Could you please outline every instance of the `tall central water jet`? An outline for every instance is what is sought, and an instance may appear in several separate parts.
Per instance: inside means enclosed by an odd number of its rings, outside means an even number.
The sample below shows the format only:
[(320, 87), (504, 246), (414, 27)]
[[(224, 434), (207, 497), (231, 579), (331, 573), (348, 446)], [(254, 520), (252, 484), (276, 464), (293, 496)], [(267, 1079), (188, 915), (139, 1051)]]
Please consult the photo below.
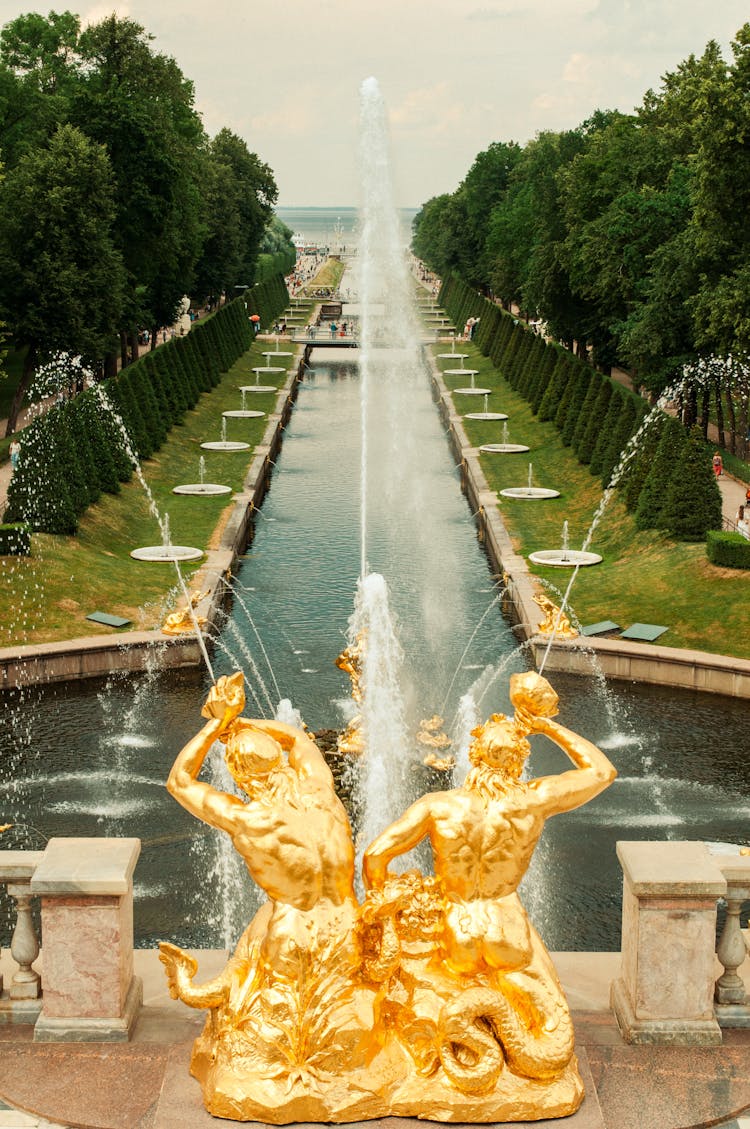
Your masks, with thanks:
[[(360, 323), (359, 369), (361, 393), (360, 515), (360, 573), (354, 613), (350, 622), (350, 641), (364, 638), (362, 722), (367, 751), (359, 782), (364, 815), (359, 842), (367, 843), (387, 822), (403, 799), (401, 786), (406, 758), (406, 740), (401, 673), (401, 650), (392, 624), (385, 578), (369, 571), (368, 553), (375, 523), (369, 502), (372, 466), (377, 465), (377, 503), (387, 509), (409, 479), (403, 464), (408, 440), (401, 388), (420, 368), (418, 329), (412, 301), (397, 210), (394, 204), (389, 164), (385, 106), (377, 81), (369, 77), (360, 86), (361, 128), (360, 160), (362, 193), (357, 279)], [(390, 534), (378, 526), (378, 551)]]

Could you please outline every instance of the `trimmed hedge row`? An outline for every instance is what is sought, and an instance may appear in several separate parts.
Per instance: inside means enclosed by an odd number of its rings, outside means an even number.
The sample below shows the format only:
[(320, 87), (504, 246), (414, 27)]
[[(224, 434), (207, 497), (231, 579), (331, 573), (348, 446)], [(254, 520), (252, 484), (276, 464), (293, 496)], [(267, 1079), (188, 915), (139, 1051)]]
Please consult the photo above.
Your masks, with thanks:
[(728, 532), (711, 530), (707, 536), (707, 555), (710, 561), (718, 566), (739, 569), (750, 569), (750, 542), (741, 533), (732, 531)]
[(627, 508), (634, 513), (637, 527), (663, 529), (679, 540), (703, 540), (708, 530), (721, 527), (721, 497), (711, 468), (710, 451), (698, 432), (688, 436), (682, 424), (658, 409), (650, 411), (642, 398), (597, 371), (565, 349), (542, 338), (454, 275), (444, 280), (438, 299), (456, 325), (463, 325), (469, 317), (480, 318), (474, 341), (484, 355), (489, 357), (513, 389), (525, 398), (540, 421), (552, 421), (560, 432), (563, 444), (573, 450), (579, 461), (601, 480), (603, 488), (619, 486)]
[(30, 556), (31, 548), (31, 531), (29, 525), (25, 523), (9, 523), (0, 525), (0, 556), (23, 555)]
[(248, 315), (258, 314), (260, 318), (260, 324), (265, 330), (270, 328), (276, 316), (284, 310), (289, 305), (289, 294), (283, 276), (279, 274), (269, 279), (260, 282), (244, 293)]
[[(102, 384), (52, 409), (18, 434), (21, 449), (18, 466), (10, 482), (5, 518), (9, 522), (26, 521), (34, 531), (75, 534), (80, 515), (104, 493), (116, 493), (133, 476), (134, 460), (142, 461), (160, 448), (169, 432), (197, 402), (200, 395), (216, 386), (221, 376), (251, 346), (254, 333), (241, 297), (220, 308), (215, 314), (195, 324), (185, 337), (177, 337), (149, 352)], [(261, 302), (276, 301), (276, 312), (285, 307), (287, 296), (283, 278), (252, 288), (261, 292)], [(103, 396), (116, 413), (103, 409)]]

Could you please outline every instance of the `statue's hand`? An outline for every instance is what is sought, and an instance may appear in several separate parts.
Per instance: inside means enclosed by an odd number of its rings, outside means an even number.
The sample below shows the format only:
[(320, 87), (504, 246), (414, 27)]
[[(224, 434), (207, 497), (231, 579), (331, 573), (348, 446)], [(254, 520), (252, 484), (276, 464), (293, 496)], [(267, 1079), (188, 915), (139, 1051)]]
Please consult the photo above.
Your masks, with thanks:
[(211, 689), (201, 712), (204, 717), (213, 718), (223, 720), (227, 723), (233, 720), (241, 713), (245, 705), (245, 698), (242, 672), (237, 672), (233, 675), (220, 677)]

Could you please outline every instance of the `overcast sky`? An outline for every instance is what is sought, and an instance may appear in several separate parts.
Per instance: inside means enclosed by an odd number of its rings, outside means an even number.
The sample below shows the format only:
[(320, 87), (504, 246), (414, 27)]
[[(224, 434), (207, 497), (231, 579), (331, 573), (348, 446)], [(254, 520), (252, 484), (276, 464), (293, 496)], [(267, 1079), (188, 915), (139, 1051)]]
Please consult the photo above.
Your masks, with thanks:
[(397, 0), (145, 0), (23, 3), (0, 0), (0, 23), (25, 12), (73, 9), (86, 21), (101, 19), (114, 10), (143, 24), (154, 36), (154, 49), (174, 56), (185, 75), (195, 83), (197, 107), (210, 135), (227, 125), (275, 170), (280, 204), (339, 206), (358, 203), (357, 138), (359, 86), (371, 74), (378, 79), (389, 110), (394, 178), (398, 204), (415, 207), (434, 195), (455, 190), (477, 153), (494, 141), (527, 141), (541, 130), (575, 127), (597, 108), (634, 109), (647, 89), (659, 86), (660, 77), (692, 53), (700, 54), (709, 39), (718, 40), (728, 58), (731, 38), (750, 15), (747, 0)]

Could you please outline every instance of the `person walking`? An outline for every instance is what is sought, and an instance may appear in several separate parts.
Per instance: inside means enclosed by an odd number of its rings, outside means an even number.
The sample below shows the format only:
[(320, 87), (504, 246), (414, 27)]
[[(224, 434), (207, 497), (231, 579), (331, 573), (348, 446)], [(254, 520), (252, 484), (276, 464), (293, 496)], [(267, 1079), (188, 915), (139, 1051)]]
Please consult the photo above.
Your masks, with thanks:
[(713, 456), (712, 462), (714, 473), (717, 478), (723, 475), (723, 461), (720, 454), (717, 450)]

